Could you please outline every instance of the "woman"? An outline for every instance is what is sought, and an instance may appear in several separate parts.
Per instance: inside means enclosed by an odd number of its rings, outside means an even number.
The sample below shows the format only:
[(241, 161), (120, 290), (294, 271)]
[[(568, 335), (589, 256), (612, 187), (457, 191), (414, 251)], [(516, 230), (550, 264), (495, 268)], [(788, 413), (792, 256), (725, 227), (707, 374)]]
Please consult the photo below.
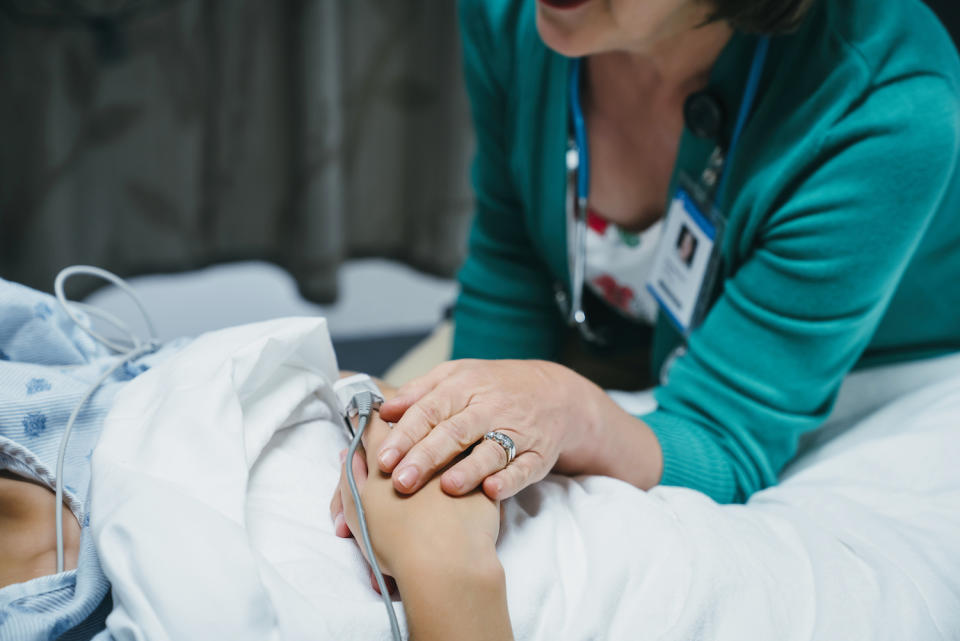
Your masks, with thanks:
[[(884, 362), (916, 360), (960, 350), (960, 182), (956, 177), (960, 66), (946, 31), (918, 0), (466, 0), (461, 4), (466, 77), (479, 139), (473, 175), (478, 206), (456, 308), (453, 356), (455, 360), (404, 386), (381, 415), (398, 424), (377, 455), (381, 471), (391, 472), (396, 489), (409, 494), (475, 442), (472, 452), (441, 475), (444, 491), (458, 495), (481, 484), (489, 497), (506, 498), (551, 472), (608, 474), (646, 489), (659, 484), (688, 486), (723, 502), (741, 501), (774, 482), (804, 433), (819, 426), (829, 413), (839, 385), (850, 370)], [(607, 339), (593, 354), (606, 364), (627, 360), (633, 372), (651, 371), (659, 408), (646, 416), (629, 416), (599, 386), (562, 364), (573, 345), (589, 346)], [(668, 257), (677, 255), (673, 230), (684, 225), (699, 232), (697, 256), (714, 254), (684, 286), (683, 301), (672, 301), (664, 278), (679, 278)], [(554, 286), (577, 303), (583, 227), (587, 227), (584, 298), (616, 294), (582, 313), (577, 304), (557, 311)], [(604, 262), (632, 246), (640, 253), (626, 268)], [(482, 438), (490, 429), (508, 436), (516, 448), (513, 461), (508, 441)], [(651, 284), (658, 303), (646, 300), (637, 282)], [(568, 318), (580, 331), (564, 335)], [(587, 206), (565, 208), (565, 198)], [(622, 375), (608, 386), (626, 387)]]

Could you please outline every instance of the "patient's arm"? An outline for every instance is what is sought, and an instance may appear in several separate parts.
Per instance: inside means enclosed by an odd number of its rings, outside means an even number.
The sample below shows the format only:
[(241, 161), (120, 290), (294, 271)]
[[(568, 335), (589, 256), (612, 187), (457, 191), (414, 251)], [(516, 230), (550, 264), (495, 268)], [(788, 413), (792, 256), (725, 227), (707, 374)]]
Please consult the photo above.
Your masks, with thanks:
[[(443, 492), (436, 477), (418, 493), (408, 496), (397, 494), (389, 477), (381, 473), (371, 454), (365, 468), (375, 471), (369, 478), (360, 459), (352, 462), (367, 517), (373, 547), (383, 570), (395, 578), (403, 601), (412, 638), (418, 641), (459, 639), (464, 641), (512, 639), (506, 600), (504, 572), (494, 549), (499, 529), (499, 506), (479, 491), (462, 497), (451, 497)], [(374, 413), (364, 438), (367, 452), (376, 452), (389, 427)], [(340, 486), (347, 524), (358, 533), (356, 515), (344, 474)]]

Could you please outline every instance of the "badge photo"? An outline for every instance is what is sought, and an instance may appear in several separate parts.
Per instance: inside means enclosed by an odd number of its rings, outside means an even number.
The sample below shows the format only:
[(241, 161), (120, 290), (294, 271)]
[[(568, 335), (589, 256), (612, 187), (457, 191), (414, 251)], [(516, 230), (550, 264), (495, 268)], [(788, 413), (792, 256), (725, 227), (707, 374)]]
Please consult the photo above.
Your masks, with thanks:
[(665, 220), (660, 244), (654, 260), (647, 287), (679, 331), (686, 336), (699, 324), (706, 310), (706, 298), (709, 294), (718, 264), (718, 250), (723, 228), (722, 216), (712, 210), (709, 217), (696, 201), (691, 190), (682, 184), (672, 202)]

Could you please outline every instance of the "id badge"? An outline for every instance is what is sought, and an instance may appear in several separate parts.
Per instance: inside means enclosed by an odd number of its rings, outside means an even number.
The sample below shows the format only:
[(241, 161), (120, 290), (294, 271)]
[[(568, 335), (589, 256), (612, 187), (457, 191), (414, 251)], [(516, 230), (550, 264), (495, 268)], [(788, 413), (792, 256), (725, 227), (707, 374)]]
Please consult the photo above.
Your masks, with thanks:
[(648, 289), (680, 332), (686, 336), (701, 323), (709, 307), (709, 299), (719, 267), (721, 243), (725, 225), (722, 215), (704, 196), (702, 188), (684, 174), (680, 176), (680, 184), (666, 215), (662, 235), (647, 285)]

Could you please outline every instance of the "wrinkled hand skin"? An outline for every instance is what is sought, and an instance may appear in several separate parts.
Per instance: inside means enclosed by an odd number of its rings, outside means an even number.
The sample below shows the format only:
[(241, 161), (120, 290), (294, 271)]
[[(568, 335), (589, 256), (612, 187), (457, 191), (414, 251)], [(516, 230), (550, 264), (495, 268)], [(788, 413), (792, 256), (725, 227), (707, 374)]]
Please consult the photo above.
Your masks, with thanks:
[[(476, 443), (471, 453), (442, 473), (441, 486), (450, 495), (466, 494), (481, 485), (487, 496), (496, 499), (508, 498), (552, 471), (574, 474), (588, 471), (600, 422), (600, 405), (610, 402), (602, 389), (569, 369), (551, 362), (507, 360), (498, 361), (466, 360), (445, 363), (428, 374), (405, 385), (381, 409), (381, 416), (397, 424), (377, 453), (379, 470), (392, 473), (396, 490), (406, 493), (416, 493), (431, 477)], [(508, 466), (504, 447), (482, 436), (493, 429), (509, 436), (516, 444), (517, 456)]]

